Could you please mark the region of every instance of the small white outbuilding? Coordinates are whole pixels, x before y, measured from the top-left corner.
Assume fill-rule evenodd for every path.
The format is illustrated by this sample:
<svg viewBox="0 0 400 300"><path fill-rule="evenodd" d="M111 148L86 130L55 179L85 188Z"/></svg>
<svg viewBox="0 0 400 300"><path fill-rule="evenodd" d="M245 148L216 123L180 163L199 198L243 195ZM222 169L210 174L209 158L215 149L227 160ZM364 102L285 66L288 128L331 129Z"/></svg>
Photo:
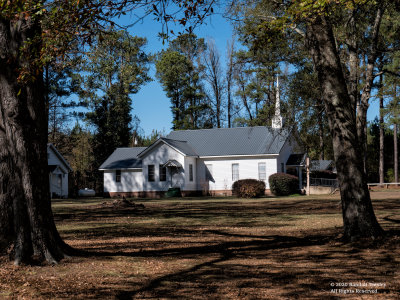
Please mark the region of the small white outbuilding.
<svg viewBox="0 0 400 300"><path fill-rule="evenodd" d="M48 168L49 178L50 192L51 198L68 198L68 173L72 171L72 169L68 163L55 147L53 144L49 143L47 146L47 150Z"/></svg>

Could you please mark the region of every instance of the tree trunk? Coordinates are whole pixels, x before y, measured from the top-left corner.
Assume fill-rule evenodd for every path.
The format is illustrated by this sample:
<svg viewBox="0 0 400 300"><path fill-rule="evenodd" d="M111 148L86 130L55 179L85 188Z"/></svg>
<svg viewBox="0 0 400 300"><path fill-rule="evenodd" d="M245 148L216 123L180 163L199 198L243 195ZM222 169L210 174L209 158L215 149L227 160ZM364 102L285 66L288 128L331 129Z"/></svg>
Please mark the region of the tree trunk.
<svg viewBox="0 0 400 300"><path fill-rule="evenodd" d="M232 41L233 42L228 42L227 47L227 55L228 59L226 75L227 93L227 114L228 128L231 128L232 108L232 97L231 93L233 77L234 75L234 65L233 58L234 46L234 42Z"/></svg>
<svg viewBox="0 0 400 300"><path fill-rule="evenodd" d="M1 177L0 186L0 254L12 241L13 229L12 216L13 212L12 205L12 199L15 198L15 190L11 184L14 180L13 175L10 171L11 162L11 158L6 148L5 129L1 122L0 124L0 179Z"/></svg>
<svg viewBox="0 0 400 300"><path fill-rule="evenodd" d="M349 26L351 33L348 38L347 43L349 51L349 70L348 85L349 95L352 103L354 118L357 110L357 103L359 103L359 98L358 83L359 77L358 72L360 64L358 49L357 37L356 30L357 32L355 16L352 12L350 17L349 15Z"/></svg>
<svg viewBox="0 0 400 300"><path fill-rule="evenodd" d="M228 128L231 128L231 108L232 104L230 103L232 103L231 96L230 84L228 84L227 91L227 114L228 124Z"/></svg>
<svg viewBox="0 0 400 300"><path fill-rule="evenodd" d="M179 92L175 91L174 95L176 96L173 99L173 106L172 108L174 120L173 118L173 125L172 129L175 130L179 129L180 126L178 125L180 122L180 99Z"/></svg>
<svg viewBox="0 0 400 300"><path fill-rule="evenodd" d="M383 231L376 219L373 209L368 189L366 177L363 166L363 159L359 154L361 150L357 135L357 128L352 103L348 92L344 75L335 43L332 27L326 17L319 16L307 27L307 45L314 62L323 94L323 98L333 142L334 155L337 171L341 197L345 240L354 240L360 237L376 237L381 235Z"/></svg>
<svg viewBox="0 0 400 300"><path fill-rule="evenodd" d="M393 126L394 144L394 179L395 183L398 183L398 141L397 136L398 132L397 128L397 124L395 123Z"/></svg>
<svg viewBox="0 0 400 300"><path fill-rule="evenodd" d="M221 96L219 90L216 93L216 112L217 124L217 128L221 128ZM216 88L219 89L219 88L220 87Z"/></svg>
<svg viewBox="0 0 400 300"><path fill-rule="evenodd" d="M35 62L40 52L40 44L32 42L28 45L24 43L29 40L35 41L35 37L40 35L40 25L29 18L12 21L0 18L0 144L0 176L3 182L2 192L0 196L1 207L6 209L6 213L1 212L1 222L2 226L0 236L5 241L4 245L14 244L15 264L30 261L33 256L54 263L63 258L65 253L72 250L61 240L55 225L51 209L47 164L47 114L44 95L43 72ZM24 72L29 75L24 78L17 78Z"/></svg>
<svg viewBox="0 0 400 300"><path fill-rule="evenodd" d="M372 35L371 39L370 52L368 56L366 69L365 74L365 82L360 100L357 104L357 133L360 145L360 149L363 156L363 163L364 171L366 174L367 168L366 162L367 156L367 112L369 105L369 101L373 84L374 78L374 71L378 53L378 49L379 35L380 26L383 14L383 10L379 7L376 12L374 23L372 30Z"/></svg>
<svg viewBox="0 0 400 300"><path fill-rule="evenodd" d="M320 112L318 115L318 123L319 141L319 149L320 153L319 154L319 158L320 160L324 160L325 145L324 142L324 129L322 117L322 108Z"/></svg>
<svg viewBox="0 0 400 300"><path fill-rule="evenodd" d="M244 82L240 82L239 85L240 83L241 94L242 102L249 116L251 122L253 119L253 118L250 107L248 103L245 89L245 85Z"/></svg>
<svg viewBox="0 0 400 300"><path fill-rule="evenodd" d="M382 94L380 97L380 107L379 128L379 183L382 184L384 183L384 117L383 113L384 105L384 99ZM380 87L384 86L383 85L383 79L381 74L380 79Z"/></svg>

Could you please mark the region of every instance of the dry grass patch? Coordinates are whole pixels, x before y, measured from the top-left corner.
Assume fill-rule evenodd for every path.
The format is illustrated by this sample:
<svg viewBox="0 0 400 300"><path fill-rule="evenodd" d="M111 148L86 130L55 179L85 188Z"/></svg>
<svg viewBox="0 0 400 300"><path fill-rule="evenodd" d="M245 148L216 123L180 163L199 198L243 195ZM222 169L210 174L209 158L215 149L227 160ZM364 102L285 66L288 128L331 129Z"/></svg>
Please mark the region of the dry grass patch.
<svg viewBox="0 0 400 300"><path fill-rule="evenodd" d="M339 238L342 224L339 196L328 196L269 198L253 200L243 200L231 198L199 198L159 200L141 200L145 207L117 207L101 204L105 199L68 200L54 202L54 208L57 225L63 237L70 245L88 252L88 256L66 259L56 266L30 266L14 267L5 256L0 258L0 298L43 299L322 299L354 298L373 299L400 299L399 254L400 193L396 191L388 192L371 192L376 213L381 224L390 233L390 238L365 245L342 244ZM383 285L374 287L372 283ZM373 294L364 293L373 290Z"/></svg>

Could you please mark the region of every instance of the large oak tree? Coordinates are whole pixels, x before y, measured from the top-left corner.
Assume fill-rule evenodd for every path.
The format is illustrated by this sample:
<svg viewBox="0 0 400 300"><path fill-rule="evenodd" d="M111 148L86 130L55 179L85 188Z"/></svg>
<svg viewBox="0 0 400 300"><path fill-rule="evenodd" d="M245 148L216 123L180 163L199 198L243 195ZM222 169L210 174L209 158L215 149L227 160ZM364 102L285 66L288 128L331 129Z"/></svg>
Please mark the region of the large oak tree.
<svg viewBox="0 0 400 300"><path fill-rule="evenodd" d="M376 73L376 64L381 52L388 51L396 51L396 43L387 43L388 39L381 27L391 27L390 19L399 9L398 4L389 1L349 0L327 0L273 1L266 0L262 1L245 1L246 6L241 10L243 18L253 20L255 24L251 37L254 41L253 50L264 47L276 39L285 39L294 33L298 33L317 73L333 143L334 156L337 168L342 202L344 229L344 237L350 241L362 237L379 237L383 232L375 217L367 185L365 160L366 146L366 122L368 105ZM398 30L392 26L391 32Z"/></svg>
<svg viewBox="0 0 400 300"><path fill-rule="evenodd" d="M93 36L100 30L104 30L121 14L138 9L146 14L153 14L162 24L174 19L183 24L194 15L196 22L201 22L210 11L210 7L207 3L186 1L144 1L116 0L112 1L92 0L55 0L51 1L37 0L0 0L0 185L0 251L13 244L14 263L28 262L33 258L55 263L67 255L73 253L73 249L63 242L56 228L51 209L47 168L47 123L48 118L43 80L43 67L57 58L63 58L69 54L69 49L90 43ZM167 6L172 3L181 5L173 6L182 12L183 17L176 17Z"/></svg>

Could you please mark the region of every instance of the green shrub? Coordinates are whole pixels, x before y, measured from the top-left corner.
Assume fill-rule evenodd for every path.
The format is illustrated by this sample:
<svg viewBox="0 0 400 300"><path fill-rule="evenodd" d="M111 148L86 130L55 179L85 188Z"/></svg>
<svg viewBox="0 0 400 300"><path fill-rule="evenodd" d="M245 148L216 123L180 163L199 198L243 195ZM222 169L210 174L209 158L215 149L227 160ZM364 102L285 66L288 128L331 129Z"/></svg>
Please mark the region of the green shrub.
<svg viewBox="0 0 400 300"><path fill-rule="evenodd" d="M394 169L393 168L389 168L386 172L384 180L386 182L395 182L394 171Z"/></svg>
<svg viewBox="0 0 400 300"><path fill-rule="evenodd" d="M232 193L238 197L245 198L252 198L259 197L265 194L265 182L263 181L258 180L254 179L243 179L237 181L233 183L232 188Z"/></svg>
<svg viewBox="0 0 400 300"><path fill-rule="evenodd" d="M274 173L276 174L272 174L269 178L269 181L270 189L272 193L278 196L284 196L292 194L297 193L299 188L299 182L298 177L289 174L283 173Z"/></svg>

